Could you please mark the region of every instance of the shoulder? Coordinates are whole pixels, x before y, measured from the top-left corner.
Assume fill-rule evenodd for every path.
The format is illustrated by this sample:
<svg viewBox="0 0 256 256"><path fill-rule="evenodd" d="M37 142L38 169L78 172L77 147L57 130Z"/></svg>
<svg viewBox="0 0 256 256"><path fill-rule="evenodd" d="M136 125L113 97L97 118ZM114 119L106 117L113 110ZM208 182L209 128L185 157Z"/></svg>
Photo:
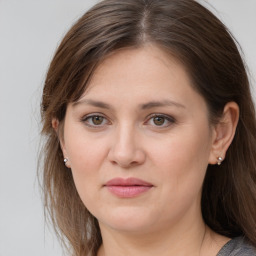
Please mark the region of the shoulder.
<svg viewBox="0 0 256 256"><path fill-rule="evenodd" d="M256 256L256 248L249 243L244 237L238 237L231 240L223 246L217 255L218 256Z"/></svg>

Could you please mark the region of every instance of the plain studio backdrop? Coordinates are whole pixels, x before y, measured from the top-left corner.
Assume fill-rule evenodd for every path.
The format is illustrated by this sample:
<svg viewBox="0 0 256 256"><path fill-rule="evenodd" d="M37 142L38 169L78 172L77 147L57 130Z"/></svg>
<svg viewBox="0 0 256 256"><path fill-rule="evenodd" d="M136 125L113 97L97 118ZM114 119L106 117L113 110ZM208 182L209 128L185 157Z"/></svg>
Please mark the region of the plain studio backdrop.
<svg viewBox="0 0 256 256"><path fill-rule="evenodd" d="M0 0L0 141L0 256L59 256L63 254L52 230L48 229L44 223L43 208L36 177L37 161L40 127L40 117L39 113L40 97L47 68L59 42L70 27L84 12L96 2L91 0ZM254 93L256 99L255 87L256 67L256 32L255 28L256 22L256 0L208 0L212 7L205 3L210 8L214 8L213 12L228 26L242 46L251 75Z"/></svg>

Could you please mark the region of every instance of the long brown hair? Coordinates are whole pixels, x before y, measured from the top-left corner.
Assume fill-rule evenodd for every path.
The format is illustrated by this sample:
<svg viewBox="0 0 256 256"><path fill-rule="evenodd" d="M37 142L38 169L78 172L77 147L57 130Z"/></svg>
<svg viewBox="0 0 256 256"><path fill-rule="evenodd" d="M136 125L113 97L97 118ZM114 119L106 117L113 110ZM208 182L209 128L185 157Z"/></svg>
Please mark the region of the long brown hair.
<svg viewBox="0 0 256 256"><path fill-rule="evenodd" d="M43 186L45 206L57 232L65 245L69 248L73 256L96 255L102 240L98 223L82 203L76 190L70 170L65 167L59 141L62 132L67 104L76 101L83 93L97 65L110 54L117 50L128 47L141 47L148 43L152 43L160 47L182 62L190 76L194 87L204 98L208 106L210 117L210 122L217 122L221 116L226 103L233 101L239 105L240 111L240 117L235 137L226 155L226 159L221 166L209 165L207 171L203 187L202 198L202 212L205 223L212 229L218 233L230 237L245 235L256 247L256 124L255 111L250 90L246 69L238 49L238 45L226 27L208 10L193 0L104 0L85 13L69 31L59 46L50 66L45 82L41 107L43 127L42 133L45 138L45 145L43 149ZM60 122L58 134L53 130L51 122L54 117Z"/></svg>

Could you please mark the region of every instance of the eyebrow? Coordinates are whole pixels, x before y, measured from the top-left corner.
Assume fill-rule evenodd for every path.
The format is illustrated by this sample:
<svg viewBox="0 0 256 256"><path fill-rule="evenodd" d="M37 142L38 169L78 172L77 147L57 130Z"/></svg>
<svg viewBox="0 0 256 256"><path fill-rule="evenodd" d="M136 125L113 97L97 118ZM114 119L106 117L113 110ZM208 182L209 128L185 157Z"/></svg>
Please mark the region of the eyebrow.
<svg viewBox="0 0 256 256"><path fill-rule="evenodd" d="M108 104L100 101L96 101L91 99L84 99L73 103L73 105L74 107L81 104L90 105L101 108L106 109L111 109L111 106Z"/></svg>
<svg viewBox="0 0 256 256"><path fill-rule="evenodd" d="M140 105L141 109L148 109L157 107L161 107L168 106L182 108L186 108L185 106L177 102L169 100L163 100L161 101L152 101L145 104L142 104Z"/></svg>
<svg viewBox="0 0 256 256"><path fill-rule="evenodd" d="M151 101L147 103L143 104L140 104L139 107L144 110L158 107L162 107L169 106L171 107L186 108L185 106L177 102L169 100L163 100L161 101ZM112 109L111 105L101 101L98 101L90 99L84 99L73 103L73 105L74 107L81 104L89 105L105 109Z"/></svg>

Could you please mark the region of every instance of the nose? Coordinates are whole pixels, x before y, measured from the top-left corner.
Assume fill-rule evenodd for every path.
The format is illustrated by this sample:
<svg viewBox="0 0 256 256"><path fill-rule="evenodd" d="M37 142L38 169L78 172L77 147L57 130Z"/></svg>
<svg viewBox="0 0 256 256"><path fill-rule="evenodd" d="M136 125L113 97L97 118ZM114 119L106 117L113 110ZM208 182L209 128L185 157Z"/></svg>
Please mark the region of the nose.
<svg viewBox="0 0 256 256"><path fill-rule="evenodd" d="M115 131L112 142L111 147L108 154L108 159L114 164L118 165L123 168L128 168L143 164L146 158L146 155L143 149L143 146L141 142L140 144L140 136L136 130L135 128L130 127L128 125L121 127Z"/></svg>

